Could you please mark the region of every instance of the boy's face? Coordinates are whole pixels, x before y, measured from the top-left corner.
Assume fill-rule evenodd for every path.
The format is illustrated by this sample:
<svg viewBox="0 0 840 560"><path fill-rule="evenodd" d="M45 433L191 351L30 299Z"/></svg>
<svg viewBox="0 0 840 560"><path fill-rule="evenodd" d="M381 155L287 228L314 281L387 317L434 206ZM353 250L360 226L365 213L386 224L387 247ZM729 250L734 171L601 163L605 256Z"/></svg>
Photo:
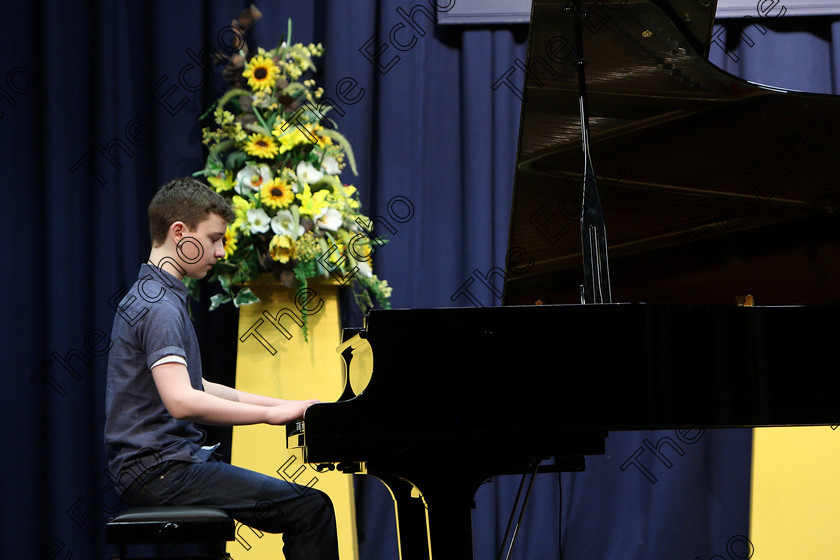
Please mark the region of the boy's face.
<svg viewBox="0 0 840 560"><path fill-rule="evenodd" d="M200 279L205 277L217 260L225 256L224 239L227 223L221 216L211 213L192 230L185 234L178 243L177 248L178 256L189 278Z"/></svg>

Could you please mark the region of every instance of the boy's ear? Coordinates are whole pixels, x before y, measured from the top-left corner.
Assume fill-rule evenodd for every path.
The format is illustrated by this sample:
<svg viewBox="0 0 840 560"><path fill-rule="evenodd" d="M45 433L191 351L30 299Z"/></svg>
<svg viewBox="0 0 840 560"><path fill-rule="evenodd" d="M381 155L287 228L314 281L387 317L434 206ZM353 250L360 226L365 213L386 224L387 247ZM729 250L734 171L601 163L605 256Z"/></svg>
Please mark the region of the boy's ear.
<svg viewBox="0 0 840 560"><path fill-rule="evenodd" d="M175 221L170 225L169 230L169 234L173 239L176 245L181 239L188 231L187 225L180 221Z"/></svg>

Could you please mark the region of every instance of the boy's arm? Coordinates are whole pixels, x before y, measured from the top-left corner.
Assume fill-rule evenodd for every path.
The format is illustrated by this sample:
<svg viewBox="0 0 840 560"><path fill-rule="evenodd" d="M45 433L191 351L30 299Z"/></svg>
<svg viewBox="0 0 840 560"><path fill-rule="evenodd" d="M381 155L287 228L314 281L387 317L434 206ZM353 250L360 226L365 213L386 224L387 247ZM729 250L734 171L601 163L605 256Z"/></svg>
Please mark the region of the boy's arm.
<svg viewBox="0 0 840 560"><path fill-rule="evenodd" d="M246 392L235 389L228 386L208 381L203 378L204 388L206 392L224 399L244 403L266 406L276 406L296 402ZM314 403L316 401L306 401Z"/></svg>
<svg viewBox="0 0 840 560"><path fill-rule="evenodd" d="M188 370L182 363L165 363L153 368L152 373L155 384L165 407L174 418L194 421L205 424L228 426L263 423L274 424L284 424L303 417L304 410L315 401L285 401L279 404L267 405L230 400L209 392L193 389L190 384Z"/></svg>

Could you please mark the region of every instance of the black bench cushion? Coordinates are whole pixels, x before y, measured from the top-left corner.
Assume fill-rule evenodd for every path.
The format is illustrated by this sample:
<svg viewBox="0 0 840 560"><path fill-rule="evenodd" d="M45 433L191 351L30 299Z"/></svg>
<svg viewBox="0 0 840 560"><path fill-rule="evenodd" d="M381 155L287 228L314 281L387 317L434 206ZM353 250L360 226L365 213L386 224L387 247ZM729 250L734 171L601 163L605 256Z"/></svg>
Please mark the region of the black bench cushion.
<svg viewBox="0 0 840 560"><path fill-rule="evenodd" d="M226 512L219 508L200 506L151 506L130 508L119 513L110 520L106 527L107 544L186 543L217 541L230 541L235 539L235 522Z"/></svg>

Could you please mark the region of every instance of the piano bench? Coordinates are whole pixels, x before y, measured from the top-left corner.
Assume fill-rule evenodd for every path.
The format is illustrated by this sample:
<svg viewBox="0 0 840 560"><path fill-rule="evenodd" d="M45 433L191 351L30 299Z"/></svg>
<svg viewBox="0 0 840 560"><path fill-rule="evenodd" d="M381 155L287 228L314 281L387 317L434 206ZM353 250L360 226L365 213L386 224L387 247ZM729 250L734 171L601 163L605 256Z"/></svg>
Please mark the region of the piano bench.
<svg viewBox="0 0 840 560"><path fill-rule="evenodd" d="M150 506L125 509L110 519L106 526L106 536L107 544L120 546L120 560L127 560L126 550L128 545L155 545L155 549L175 547L179 545L194 545L198 554L188 557L197 560L201 559L212 560L231 559L224 551L224 543L235 539L235 522L226 512L219 508L202 506ZM158 555L150 558L166 558L166 555ZM187 558L179 552L178 558Z"/></svg>

